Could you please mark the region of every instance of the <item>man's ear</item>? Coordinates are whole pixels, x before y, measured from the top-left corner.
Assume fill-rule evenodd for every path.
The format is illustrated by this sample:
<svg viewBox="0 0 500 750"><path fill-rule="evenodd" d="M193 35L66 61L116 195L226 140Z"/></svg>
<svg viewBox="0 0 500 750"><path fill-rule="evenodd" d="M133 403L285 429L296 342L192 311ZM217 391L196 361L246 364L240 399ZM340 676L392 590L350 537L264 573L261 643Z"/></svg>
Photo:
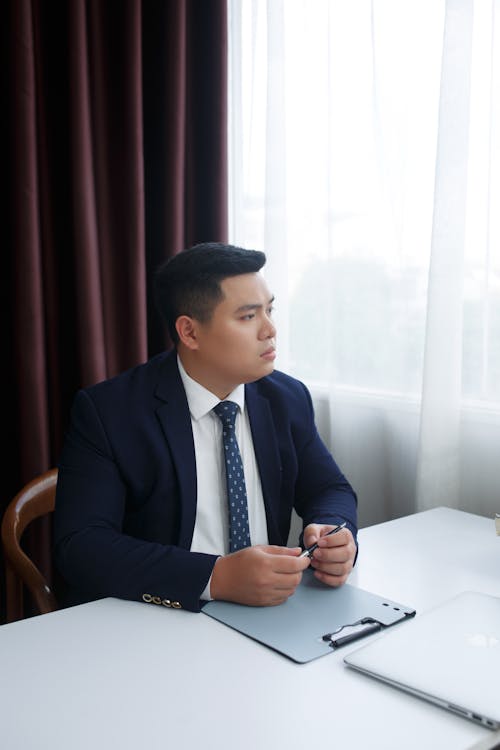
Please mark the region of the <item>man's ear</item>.
<svg viewBox="0 0 500 750"><path fill-rule="evenodd" d="M177 318L175 325L179 338L180 342L190 350L195 350L198 348L197 329L196 320L186 315L182 315Z"/></svg>

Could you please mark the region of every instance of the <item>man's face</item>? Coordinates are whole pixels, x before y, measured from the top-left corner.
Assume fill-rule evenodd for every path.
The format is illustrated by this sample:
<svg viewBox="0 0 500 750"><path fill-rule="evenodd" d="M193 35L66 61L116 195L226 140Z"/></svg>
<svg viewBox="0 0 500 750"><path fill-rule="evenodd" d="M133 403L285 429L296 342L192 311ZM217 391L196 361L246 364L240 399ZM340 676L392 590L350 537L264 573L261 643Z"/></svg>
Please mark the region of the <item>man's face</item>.
<svg viewBox="0 0 500 750"><path fill-rule="evenodd" d="M276 330L271 318L273 298L262 276L258 273L250 273L227 278L220 283L224 298L214 309L211 319L205 323L194 321L196 338L195 361L196 372L192 372L192 377L221 398L226 397L238 384L251 382L271 373L274 368Z"/></svg>

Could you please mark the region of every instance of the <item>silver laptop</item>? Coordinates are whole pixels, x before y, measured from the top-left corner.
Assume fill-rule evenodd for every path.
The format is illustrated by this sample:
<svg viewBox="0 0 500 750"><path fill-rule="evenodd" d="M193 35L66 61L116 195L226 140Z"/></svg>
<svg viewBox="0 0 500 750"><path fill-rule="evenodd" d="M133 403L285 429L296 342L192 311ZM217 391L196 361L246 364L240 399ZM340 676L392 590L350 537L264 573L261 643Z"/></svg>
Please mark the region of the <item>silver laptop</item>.
<svg viewBox="0 0 500 750"><path fill-rule="evenodd" d="M466 591L436 607L421 614L401 627L388 630L371 642L347 654L343 660L348 666L493 729L500 729L500 598L477 592Z"/></svg>

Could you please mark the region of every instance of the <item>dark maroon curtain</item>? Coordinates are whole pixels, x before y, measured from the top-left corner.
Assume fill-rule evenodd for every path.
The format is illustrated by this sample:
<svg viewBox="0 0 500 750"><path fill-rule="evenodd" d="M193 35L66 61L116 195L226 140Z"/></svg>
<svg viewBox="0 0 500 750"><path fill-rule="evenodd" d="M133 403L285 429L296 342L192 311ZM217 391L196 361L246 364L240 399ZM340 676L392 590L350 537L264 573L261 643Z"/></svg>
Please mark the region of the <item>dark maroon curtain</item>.
<svg viewBox="0 0 500 750"><path fill-rule="evenodd" d="M2 203L3 271L0 277L1 321L4 358L1 370L3 402L4 454L1 511L25 482L57 463L73 394L78 388L117 373L168 346L167 336L151 300L151 276L160 261L199 241L224 241L227 235L226 84L227 21L226 0L9 0L0 10L2 119L0 135L4 189ZM27 536L27 548L51 579L51 537L49 522Z"/></svg>

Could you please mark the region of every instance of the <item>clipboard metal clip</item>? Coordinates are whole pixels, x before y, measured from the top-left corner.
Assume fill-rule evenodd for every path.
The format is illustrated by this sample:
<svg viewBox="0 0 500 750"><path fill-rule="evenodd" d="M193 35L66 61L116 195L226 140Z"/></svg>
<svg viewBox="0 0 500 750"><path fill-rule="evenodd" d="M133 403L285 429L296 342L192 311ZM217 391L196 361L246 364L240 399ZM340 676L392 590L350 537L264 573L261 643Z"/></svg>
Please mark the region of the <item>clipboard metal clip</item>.
<svg viewBox="0 0 500 750"><path fill-rule="evenodd" d="M372 618L364 618L352 624L343 625L332 633L329 633L322 636L322 640L329 643L332 648L335 649L381 630L383 625Z"/></svg>

